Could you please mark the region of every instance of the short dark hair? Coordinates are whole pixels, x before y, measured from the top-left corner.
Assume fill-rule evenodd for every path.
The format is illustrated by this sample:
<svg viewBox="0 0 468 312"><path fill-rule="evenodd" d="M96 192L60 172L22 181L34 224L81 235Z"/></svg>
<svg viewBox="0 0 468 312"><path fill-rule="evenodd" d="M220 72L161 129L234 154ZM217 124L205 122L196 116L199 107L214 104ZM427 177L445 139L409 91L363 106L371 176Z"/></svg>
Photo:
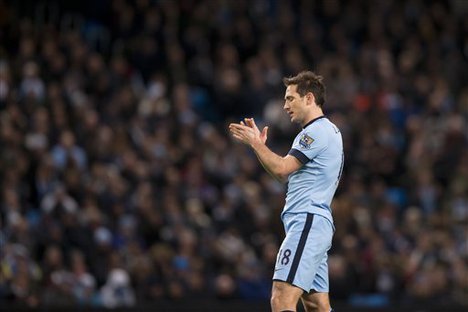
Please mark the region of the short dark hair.
<svg viewBox="0 0 468 312"><path fill-rule="evenodd" d="M322 76L318 75L311 71L303 71L296 75L297 76L283 78L283 82L286 87L290 85L297 85L297 91L301 97L305 96L308 92L312 92L315 98L315 101L318 106L322 107L325 101L326 89L324 83L322 82L323 78Z"/></svg>

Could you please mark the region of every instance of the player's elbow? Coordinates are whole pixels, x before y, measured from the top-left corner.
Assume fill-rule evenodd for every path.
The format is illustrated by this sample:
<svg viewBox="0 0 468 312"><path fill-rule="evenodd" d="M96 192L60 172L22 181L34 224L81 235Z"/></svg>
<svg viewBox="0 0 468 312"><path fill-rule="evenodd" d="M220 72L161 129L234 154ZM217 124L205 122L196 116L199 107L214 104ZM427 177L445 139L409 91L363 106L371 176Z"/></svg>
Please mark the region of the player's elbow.
<svg viewBox="0 0 468 312"><path fill-rule="evenodd" d="M273 174L273 176L278 182L285 183L287 182L288 176L281 175L275 174Z"/></svg>
<svg viewBox="0 0 468 312"><path fill-rule="evenodd" d="M274 170L267 170L267 171L270 175L271 176L278 181L282 183L285 183L287 180L287 175L281 174L278 171Z"/></svg>
<svg viewBox="0 0 468 312"><path fill-rule="evenodd" d="M282 182L286 182L288 178L290 173L285 166L281 166L276 169L278 170L275 170L274 174L277 179L278 180Z"/></svg>
<svg viewBox="0 0 468 312"><path fill-rule="evenodd" d="M279 172L277 176L280 181L283 182L287 181L289 174L284 172L280 173Z"/></svg>
<svg viewBox="0 0 468 312"><path fill-rule="evenodd" d="M288 155L284 157L280 161L275 168L274 172L277 177L283 181L285 181L288 179L289 175L298 170L301 168L302 164L298 159L292 156Z"/></svg>

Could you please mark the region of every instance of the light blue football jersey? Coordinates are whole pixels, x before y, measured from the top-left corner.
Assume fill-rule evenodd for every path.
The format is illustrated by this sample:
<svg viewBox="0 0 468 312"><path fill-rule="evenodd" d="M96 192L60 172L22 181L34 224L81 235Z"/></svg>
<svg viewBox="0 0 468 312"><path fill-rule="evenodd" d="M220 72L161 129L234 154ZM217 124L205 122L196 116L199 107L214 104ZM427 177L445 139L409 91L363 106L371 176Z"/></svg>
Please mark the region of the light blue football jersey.
<svg viewBox="0 0 468 312"><path fill-rule="evenodd" d="M329 120L325 116L321 116L308 123L296 137L289 152L289 154L297 158L303 165L300 169L290 174L288 178L288 185L285 206L281 215L288 213L309 213L321 215L326 218L333 224L332 212L330 205L340 179L344 163L344 157L342 137L338 128Z"/></svg>

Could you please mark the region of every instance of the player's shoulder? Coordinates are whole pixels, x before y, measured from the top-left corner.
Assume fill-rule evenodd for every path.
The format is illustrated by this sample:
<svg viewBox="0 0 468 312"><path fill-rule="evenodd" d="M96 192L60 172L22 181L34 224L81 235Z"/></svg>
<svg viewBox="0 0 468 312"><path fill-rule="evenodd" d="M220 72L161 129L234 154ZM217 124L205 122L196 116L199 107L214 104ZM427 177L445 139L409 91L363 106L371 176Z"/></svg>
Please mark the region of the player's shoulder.
<svg viewBox="0 0 468 312"><path fill-rule="evenodd" d="M340 131L337 126L326 117L325 116L309 124L302 130L305 131L301 133L301 138L306 137L311 139L308 141L313 141L317 144L326 146L330 144L334 144L334 142L338 142L342 140Z"/></svg>

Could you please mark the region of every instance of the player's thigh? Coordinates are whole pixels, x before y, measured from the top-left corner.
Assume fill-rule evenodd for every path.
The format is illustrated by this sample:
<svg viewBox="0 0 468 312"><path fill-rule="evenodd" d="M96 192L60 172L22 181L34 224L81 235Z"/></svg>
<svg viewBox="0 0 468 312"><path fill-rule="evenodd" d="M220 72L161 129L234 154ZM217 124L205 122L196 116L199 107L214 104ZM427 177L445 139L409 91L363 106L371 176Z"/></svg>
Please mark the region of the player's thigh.
<svg viewBox="0 0 468 312"><path fill-rule="evenodd" d="M329 297L329 294L324 292L318 292L312 291L308 293L305 293L302 295L301 300L306 311L307 312L329 312L331 308Z"/></svg>

